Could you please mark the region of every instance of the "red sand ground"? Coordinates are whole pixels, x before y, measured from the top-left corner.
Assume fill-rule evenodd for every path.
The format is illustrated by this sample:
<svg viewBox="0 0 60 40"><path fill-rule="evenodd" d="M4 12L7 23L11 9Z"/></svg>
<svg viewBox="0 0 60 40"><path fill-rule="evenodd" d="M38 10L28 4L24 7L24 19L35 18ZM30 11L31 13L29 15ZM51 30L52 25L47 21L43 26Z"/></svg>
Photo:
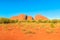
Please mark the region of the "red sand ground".
<svg viewBox="0 0 60 40"><path fill-rule="evenodd" d="M50 26L50 23L38 23L40 24L36 23L27 23L29 24L25 23L26 24L20 23L22 24L19 23L17 24L0 24L0 40L60 40L60 29L59 25L60 27L59 23L55 24L54 23L55 28L50 28L51 24ZM52 30L54 31L51 31Z"/></svg>

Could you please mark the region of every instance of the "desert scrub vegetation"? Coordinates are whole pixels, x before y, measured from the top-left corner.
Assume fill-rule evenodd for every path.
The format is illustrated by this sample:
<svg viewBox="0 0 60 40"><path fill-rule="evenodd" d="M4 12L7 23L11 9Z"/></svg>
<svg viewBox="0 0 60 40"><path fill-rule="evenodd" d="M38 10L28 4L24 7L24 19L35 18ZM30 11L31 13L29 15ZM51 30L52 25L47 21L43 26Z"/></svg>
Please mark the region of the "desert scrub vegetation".
<svg viewBox="0 0 60 40"><path fill-rule="evenodd" d="M10 20L7 18L0 18L0 24L3 23L10 23Z"/></svg>
<svg viewBox="0 0 60 40"><path fill-rule="evenodd" d="M51 23L58 23L58 21L56 20L51 20Z"/></svg>
<svg viewBox="0 0 60 40"><path fill-rule="evenodd" d="M0 18L0 24L4 24L13 23L17 23L19 21L17 20L11 20L7 18Z"/></svg>
<svg viewBox="0 0 60 40"><path fill-rule="evenodd" d="M31 20L26 20L24 21L18 21L21 23L34 23L38 21L33 20L29 21Z"/></svg>
<svg viewBox="0 0 60 40"><path fill-rule="evenodd" d="M42 20L38 20L38 23L42 23Z"/></svg>
<svg viewBox="0 0 60 40"><path fill-rule="evenodd" d="M49 33L54 33L54 30L50 29L52 30L46 30L46 33L51 34Z"/></svg>
<svg viewBox="0 0 60 40"><path fill-rule="evenodd" d="M38 20L38 23L51 23L51 20Z"/></svg>
<svg viewBox="0 0 60 40"><path fill-rule="evenodd" d="M55 23L53 24L57 23L60 23L60 19L54 19L49 21L51 22L49 23Z"/></svg>
<svg viewBox="0 0 60 40"><path fill-rule="evenodd" d="M10 23L18 23L18 20L10 20Z"/></svg>
<svg viewBox="0 0 60 40"><path fill-rule="evenodd" d="M27 20L21 21L15 20L11 20L8 18L0 18L0 24L5 23L3 24L12 23L60 23L60 19L56 19L50 20L40 20L42 19L35 21L37 20Z"/></svg>
<svg viewBox="0 0 60 40"><path fill-rule="evenodd" d="M32 21L26 20L23 21L19 21L19 23L27 23L25 22L29 23Z"/></svg>
<svg viewBox="0 0 60 40"><path fill-rule="evenodd" d="M34 20L32 20L32 22L37 22Z"/></svg>
<svg viewBox="0 0 60 40"><path fill-rule="evenodd" d="M30 30L28 30L24 33L27 34L34 34L36 33Z"/></svg>
<svg viewBox="0 0 60 40"><path fill-rule="evenodd" d="M32 21L27 20L26 22L31 23L35 23L37 21L33 20L30 20Z"/></svg>
<svg viewBox="0 0 60 40"><path fill-rule="evenodd" d="M55 24L53 23L52 22L50 27L52 28L55 28Z"/></svg>
<svg viewBox="0 0 60 40"><path fill-rule="evenodd" d="M52 19L54 20L38 20L38 23L60 23L60 20L56 19Z"/></svg>

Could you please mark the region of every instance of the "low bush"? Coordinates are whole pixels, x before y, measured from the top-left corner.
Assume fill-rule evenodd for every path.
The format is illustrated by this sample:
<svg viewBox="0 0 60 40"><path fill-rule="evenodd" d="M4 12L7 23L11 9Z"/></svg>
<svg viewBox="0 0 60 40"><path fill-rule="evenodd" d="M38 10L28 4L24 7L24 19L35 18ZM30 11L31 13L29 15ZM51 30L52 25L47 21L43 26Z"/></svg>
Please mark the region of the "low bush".
<svg viewBox="0 0 60 40"><path fill-rule="evenodd" d="M7 18L0 18L0 24L5 23L3 24L11 23L15 23L19 21L17 20L11 20Z"/></svg>

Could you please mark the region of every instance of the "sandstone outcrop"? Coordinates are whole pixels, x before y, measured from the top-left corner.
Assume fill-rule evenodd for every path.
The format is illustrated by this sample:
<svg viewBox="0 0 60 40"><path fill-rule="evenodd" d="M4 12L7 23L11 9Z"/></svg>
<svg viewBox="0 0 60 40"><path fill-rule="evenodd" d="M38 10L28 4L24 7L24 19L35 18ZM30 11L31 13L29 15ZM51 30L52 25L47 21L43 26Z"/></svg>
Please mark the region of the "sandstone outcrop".
<svg viewBox="0 0 60 40"><path fill-rule="evenodd" d="M26 20L26 15L22 14L18 15L20 16L14 16L9 19L13 20L17 20L21 21Z"/></svg>
<svg viewBox="0 0 60 40"><path fill-rule="evenodd" d="M21 21L26 20L31 20L29 21L34 20L47 20L49 19L41 15L36 15L34 19L32 16L27 16L23 14L19 14L21 15L11 17L10 19L13 20L17 20Z"/></svg>
<svg viewBox="0 0 60 40"><path fill-rule="evenodd" d="M47 20L49 19L41 15L36 15L34 19L35 20Z"/></svg>
<svg viewBox="0 0 60 40"><path fill-rule="evenodd" d="M13 20L18 20L18 16L14 16L9 19Z"/></svg>
<svg viewBox="0 0 60 40"><path fill-rule="evenodd" d="M33 20L33 17L32 16L27 16L27 20L31 20L29 21Z"/></svg>
<svg viewBox="0 0 60 40"><path fill-rule="evenodd" d="M21 14L18 16L18 20L21 21L22 21L27 19L27 16L23 14Z"/></svg>

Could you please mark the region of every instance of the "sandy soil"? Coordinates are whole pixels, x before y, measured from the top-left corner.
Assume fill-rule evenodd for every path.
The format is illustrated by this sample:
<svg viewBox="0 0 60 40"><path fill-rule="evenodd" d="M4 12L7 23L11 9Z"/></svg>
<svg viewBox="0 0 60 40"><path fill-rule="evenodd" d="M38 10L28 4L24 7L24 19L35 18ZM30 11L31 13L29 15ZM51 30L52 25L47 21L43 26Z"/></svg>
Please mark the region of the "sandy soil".
<svg viewBox="0 0 60 40"><path fill-rule="evenodd" d="M51 25L51 23L17 23L17 24L0 24L0 40L60 40L60 25L59 25L60 23L57 23L57 24L53 24L53 26ZM52 26L52 27L51 27ZM53 27L54 26L54 27Z"/></svg>

